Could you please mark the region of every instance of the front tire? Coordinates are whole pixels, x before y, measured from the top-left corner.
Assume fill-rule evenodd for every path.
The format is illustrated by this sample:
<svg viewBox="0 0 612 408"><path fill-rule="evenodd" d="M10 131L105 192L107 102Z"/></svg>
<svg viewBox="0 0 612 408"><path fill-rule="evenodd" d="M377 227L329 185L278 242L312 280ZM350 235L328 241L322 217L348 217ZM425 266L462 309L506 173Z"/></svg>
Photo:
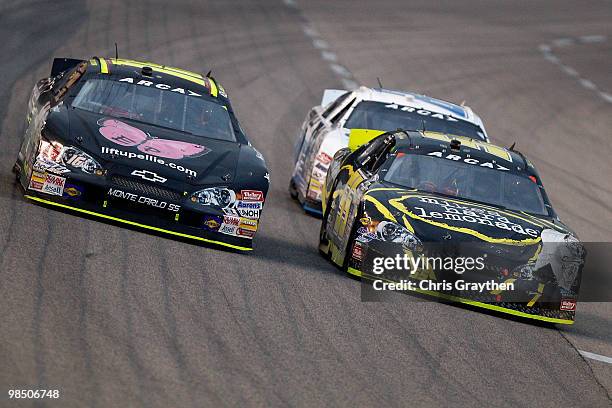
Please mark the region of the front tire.
<svg viewBox="0 0 612 408"><path fill-rule="evenodd" d="M292 199L298 199L298 192L294 181L293 178L290 180L289 187L289 192Z"/></svg>
<svg viewBox="0 0 612 408"><path fill-rule="evenodd" d="M341 269L351 277L356 279L358 278L348 272L348 267L350 256L352 252L353 245L359 225L359 216L356 216L351 227L349 235L344 253L344 257L343 262Z"/></svg>
<svg viewBox="0 0 612 408"><path fill-rule="evenodd" d="M327 231L326 229L329 210L325 216L324 214L321 224L319 235L319 244L318 249L320 254L326 259L330 260L329 249L329 240L327 237Z"/></svg>
<svg viewBox="0 0 612 408"><path fill-rule="evenodd" d="M333 187L330 192L327 201L326 207L327 211L323 214L322 218L320 231L319 236L319 253L325 258L329 260L331 259L329 252L329 240L327 236L327 224L330 212L332 211L332 206L331 206L336 185L334 183Z"/></svg>

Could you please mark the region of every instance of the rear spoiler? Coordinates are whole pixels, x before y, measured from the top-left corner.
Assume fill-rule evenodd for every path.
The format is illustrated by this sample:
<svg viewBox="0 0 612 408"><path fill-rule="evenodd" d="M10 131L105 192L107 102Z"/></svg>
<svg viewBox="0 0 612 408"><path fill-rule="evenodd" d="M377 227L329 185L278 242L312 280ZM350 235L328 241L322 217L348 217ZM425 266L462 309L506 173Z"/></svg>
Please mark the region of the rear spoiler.
<svg viewBox="0 0 612 408"><path fill-rule="evenodd" d="M338 97L347 92L346 90L330 89L325 89L323 95L321 102L321 106L323 107L329 104L337 99Z"/></svg>
<svg viewBox="0 0 612 408"><path fill-rule="evenodd" d="M54 77L58 75L62 72L69 70L75 67L83 61L79 59L63 58L54 58L51 70L51 77Z"/></svg>

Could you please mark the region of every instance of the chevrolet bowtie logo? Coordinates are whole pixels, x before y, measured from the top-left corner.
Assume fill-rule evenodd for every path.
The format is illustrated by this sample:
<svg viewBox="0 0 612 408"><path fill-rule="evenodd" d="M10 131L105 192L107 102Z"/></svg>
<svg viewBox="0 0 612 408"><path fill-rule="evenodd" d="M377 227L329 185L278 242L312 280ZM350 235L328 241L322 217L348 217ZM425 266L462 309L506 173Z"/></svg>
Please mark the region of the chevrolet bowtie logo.
<svg viewBox="0 0 612 408"><path fill-rule="evenodd" d="M166 178L159 176L156 173L145 170L135 170L130 174L132 175L140 177L145 180L155 182L165 183L167 180Z"/></svg>

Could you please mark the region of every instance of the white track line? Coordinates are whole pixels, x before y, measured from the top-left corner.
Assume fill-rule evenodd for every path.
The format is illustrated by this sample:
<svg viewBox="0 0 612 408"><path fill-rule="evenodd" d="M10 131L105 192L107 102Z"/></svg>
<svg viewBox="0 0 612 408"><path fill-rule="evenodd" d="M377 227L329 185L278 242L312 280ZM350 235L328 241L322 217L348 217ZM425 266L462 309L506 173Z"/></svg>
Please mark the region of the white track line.
<svg viewBox="0 0 612 408"><path fill-rule="evenodd" d="M583 44L602 43L608 40L607 36L599 35L587 35L575 38L561 38L552 40L550 44L542 44L538 47L544 59L556 65L565 73L569 76L575 78L582 87L596 93L600 97L606 102L612 103L612 95L598 88L596 84L590 80L581 76L578 71L562 62L554 53L554 48L561 48Z"/></svg>
<svg viewBox="0 0 612 408"><path fill-rule="evenodd" d="M313 46L320 52L322 58L341 81L345 89L352 90L358 87L358 85L354 78L352 73L343 65L339 63L337 54L330 50L330 44L321 37L317 30L312 27L302 14L302 32L311 40ZM283 0L284 4L288 7L301 14L298 5L295 0Z"/></svg>
<svg viewBox="0 0 612 408"><path fill-rule="evenodd" d="M612 358L594 353L589 352L581 350L577 350L583 357L603 362L610 364L612 364Z"/></svg>

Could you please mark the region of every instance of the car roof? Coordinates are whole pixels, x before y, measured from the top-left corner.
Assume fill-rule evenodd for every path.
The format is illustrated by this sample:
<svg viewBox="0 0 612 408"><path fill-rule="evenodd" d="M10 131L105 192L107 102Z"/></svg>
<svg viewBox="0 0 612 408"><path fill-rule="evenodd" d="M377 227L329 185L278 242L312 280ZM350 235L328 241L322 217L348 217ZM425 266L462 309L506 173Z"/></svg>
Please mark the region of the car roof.
<svg viewBox="0 0 612 408"><path fill-rule="evenodd" d="M223 87L212 77L208 76L204 76L198 73L187 70L146 61L140 61L128 59L93 57L89 62L88 73L108 74L109 75L131 77L135 79L150 81L156 83L162 83L170 86L183 88L199 93L205 92L212 97L218 97L223 99L227 99L227 95ZM153 71L153 76L144 76L142 73L142 67L150 67Z"/></svg>
<svg viewBox="0 0 612 408"><path fill-rule="evenodd" d="M480 117L474 113L470 107L463 105L458 105L447 101L416 93L391 89L379 88L371 88L362 86L354 91L361 99L368 101L372 101L388 103L392 103L400 105L409 105L417 108L421 108L432 112L439 113L472 123L479 126L484 130L484 126Z"/></svg>
<svg viewBox="0 0 612 408"><path fill-rule="evenodd" d="M440 152L444 155L457 153L467 158L475 159L481 162L497 163L514 173L537 176L537 172L534 166L523 154L516 150L506 148L482 141L460 136L450 135L436 132L408 131L395 132L395 150L398 152L405 152L417 150L423 154L428 154L432 152ZM460 146L458 151L451 148L451 143L459 140Z"/></svg>

